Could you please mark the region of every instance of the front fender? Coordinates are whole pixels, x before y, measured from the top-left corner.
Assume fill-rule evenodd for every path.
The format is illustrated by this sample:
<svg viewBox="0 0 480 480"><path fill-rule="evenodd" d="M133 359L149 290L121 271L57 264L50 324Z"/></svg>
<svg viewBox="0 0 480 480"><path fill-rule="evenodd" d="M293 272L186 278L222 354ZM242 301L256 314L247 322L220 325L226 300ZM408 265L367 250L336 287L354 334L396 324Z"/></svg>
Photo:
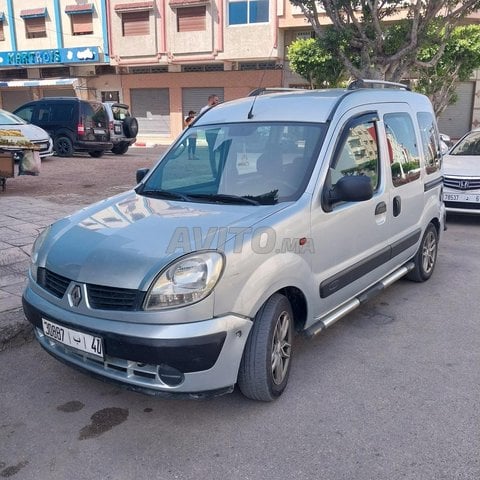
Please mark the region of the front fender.
<svg viewBox="0 0 480 480"><path fill-rule="evenodd" d="M315 289L311 279L311 272L309 254L287 252L289 253L276 253L270 256L260 255L251 255L242 262L243 268L237 269L235 273L224 275L215 292L215 316L220 315L225 312L229 312L249 318L253 318L265 301L276 292L287 287L295 287L303 293L307 300L307 312L309 303L315 293ZM246 276L243 272L250 272Z"/></svg>

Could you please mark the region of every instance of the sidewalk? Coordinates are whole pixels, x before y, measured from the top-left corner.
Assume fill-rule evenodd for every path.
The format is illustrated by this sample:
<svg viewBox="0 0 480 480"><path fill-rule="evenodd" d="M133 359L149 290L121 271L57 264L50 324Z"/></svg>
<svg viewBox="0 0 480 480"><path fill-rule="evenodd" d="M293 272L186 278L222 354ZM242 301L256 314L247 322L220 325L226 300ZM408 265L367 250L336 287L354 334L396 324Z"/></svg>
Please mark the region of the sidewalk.
<svg viewBox="0 0 480 480"><path fill-rule="evenodd" d="M58 219L79 209L83 205L59 205L54 203L26 197L2 197L0 192L0 352L8 347L26 342L33 336L31 327L23 315L21 297L26 281L26 277L29 265L29 259L31 248L36 237L44 228Z"/></svg>

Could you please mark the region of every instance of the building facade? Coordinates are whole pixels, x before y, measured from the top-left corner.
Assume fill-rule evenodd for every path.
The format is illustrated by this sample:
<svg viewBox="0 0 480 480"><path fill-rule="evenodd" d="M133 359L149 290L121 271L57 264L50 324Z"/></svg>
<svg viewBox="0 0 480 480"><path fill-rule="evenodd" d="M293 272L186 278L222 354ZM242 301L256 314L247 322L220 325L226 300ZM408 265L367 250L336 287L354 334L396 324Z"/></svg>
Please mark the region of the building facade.
<svg viewBox="0 0 480 480"><path fill-rule="evenodd" d="M288 45L297 38L307 38L313 35L312 29L298 8L292 6L287 0L0 0L0 107L12 110L28 100L45 96L74 95L83 98L120 101L128 104L139 122L140 136L150 136L170 142L182 131L184 118L189 110L197 111L206 104L208 95L214 92L223 101L240 97L259 87L306 86L305 80L289 71L286 52ZM448 109L440 120L441 129L455 138L461 130L466 131L480 119L480 105L476 105L480 82L475 78L459 87L459 104ZM321 22L328 23L324 17Z"/></svg>

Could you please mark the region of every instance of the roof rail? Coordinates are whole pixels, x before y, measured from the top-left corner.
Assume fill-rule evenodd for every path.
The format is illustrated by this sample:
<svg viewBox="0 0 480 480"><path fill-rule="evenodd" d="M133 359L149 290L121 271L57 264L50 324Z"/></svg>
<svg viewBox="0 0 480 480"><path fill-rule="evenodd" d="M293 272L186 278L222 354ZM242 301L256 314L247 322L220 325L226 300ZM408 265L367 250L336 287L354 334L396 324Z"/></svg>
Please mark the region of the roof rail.
<svg viewBox="0 0 480 480"><path fill-rule="evenodd" d="M254 90L249 93L248 96L256 96L264 94L272 93L276 93L292 91L302 91L306 89L299 88L277 87L262 87Z"/></svg>
<svg viewBox="0 0 480 480"><path fill-rule="evenodd" d="M347 90L354 90L362 88L368 88L368 87L372 88L376 85L382 86L385 88L391 87L392 88L397 88L406 90L411 91L410 87L404 84L400 83L381 80L362 79L358 79L353 81L348 85Z"/></svg>

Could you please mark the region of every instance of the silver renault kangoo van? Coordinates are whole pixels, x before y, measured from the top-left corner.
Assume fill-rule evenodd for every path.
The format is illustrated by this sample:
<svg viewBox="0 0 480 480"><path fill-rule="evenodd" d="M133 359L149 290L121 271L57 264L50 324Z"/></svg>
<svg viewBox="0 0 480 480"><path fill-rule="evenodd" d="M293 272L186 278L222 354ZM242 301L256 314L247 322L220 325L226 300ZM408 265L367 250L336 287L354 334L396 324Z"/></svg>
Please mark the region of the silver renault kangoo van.
<svg viewBox="0 0 480 480"><path fill-rule="evenodd" d="M236 383L246 397L269 402L284 392L294 356L296 335L314 336L403 276L419 283L429 279L435 267L440 236L444 228L440 141L432 107L427 97L411 92L404 85L363 81L344 89L305 91L258 91L255 95L217 105L198 116L151 170L138 171L136 188L86 208L49 226L38 238L32 251L29 281L23 296L24 310L42 347L55 357L72 366L139 391L163 395L210 396L232 391ZM195 148L195 156L189 156L189 147Z"/></svg>

